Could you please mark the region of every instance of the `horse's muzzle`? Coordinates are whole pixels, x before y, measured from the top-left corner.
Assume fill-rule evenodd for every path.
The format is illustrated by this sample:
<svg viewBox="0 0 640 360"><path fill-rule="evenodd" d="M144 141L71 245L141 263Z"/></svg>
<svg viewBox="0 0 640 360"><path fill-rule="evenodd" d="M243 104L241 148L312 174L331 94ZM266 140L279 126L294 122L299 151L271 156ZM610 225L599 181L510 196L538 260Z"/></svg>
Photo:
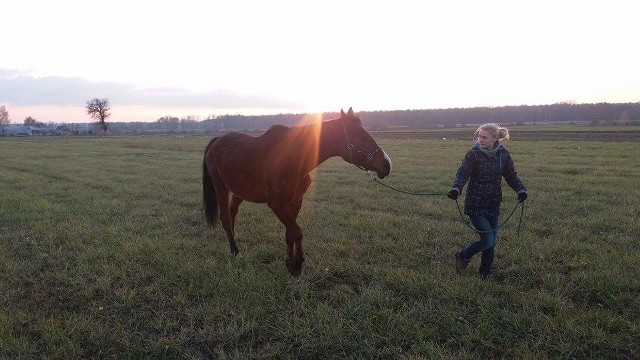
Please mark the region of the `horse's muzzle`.
<svg viewBox="0 0 640 360"><path fill-rule="evenodd" d="M375 169L372 169L375 171L378 178L381 179L389 175L392 167L391 159L389 157L386 153L387 152L382 151L383 157L383 158L379 160L376 164Z"/></svg>

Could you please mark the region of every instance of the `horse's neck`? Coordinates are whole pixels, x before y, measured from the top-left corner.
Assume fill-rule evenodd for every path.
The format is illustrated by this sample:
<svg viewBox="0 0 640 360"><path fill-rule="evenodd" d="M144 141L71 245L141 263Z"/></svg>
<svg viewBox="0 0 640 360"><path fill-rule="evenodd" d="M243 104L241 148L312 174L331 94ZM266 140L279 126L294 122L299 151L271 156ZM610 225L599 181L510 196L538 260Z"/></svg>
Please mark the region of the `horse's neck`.
<svg viewBox="0 0 640 360"><path fill-rule="evenodd" d="M325 161L331 157L338 156L340 155L340 146L346 139L344 133L344 129L342 128L337 120L329 120L321 124L320 138L319 141L318 165Z"/></svg>

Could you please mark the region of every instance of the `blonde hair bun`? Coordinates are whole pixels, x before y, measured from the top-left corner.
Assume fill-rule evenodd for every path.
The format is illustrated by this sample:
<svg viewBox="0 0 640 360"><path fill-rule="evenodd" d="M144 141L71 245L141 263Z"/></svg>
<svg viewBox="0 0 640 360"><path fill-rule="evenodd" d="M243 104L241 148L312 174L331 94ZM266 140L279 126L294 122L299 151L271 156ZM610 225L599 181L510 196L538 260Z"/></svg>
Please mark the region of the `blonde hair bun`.
<svg viewBox="0 0 640 360"><path fill-rule="evenodd" d="M483 130L489 132L492 136L497 137L499 141L510 138L509 131L507 128L499 126L498 124L494 123L488 123L483 125L482 125L476 130L475 135L477 137L480 131Z"/></svg>
<svg viewBox="0 0 640 360"><path fill-rule="evenodd" d="M498 136L500 140L505 139L509 139L510 137L508 128L500 127L498 131Z"/></svg>

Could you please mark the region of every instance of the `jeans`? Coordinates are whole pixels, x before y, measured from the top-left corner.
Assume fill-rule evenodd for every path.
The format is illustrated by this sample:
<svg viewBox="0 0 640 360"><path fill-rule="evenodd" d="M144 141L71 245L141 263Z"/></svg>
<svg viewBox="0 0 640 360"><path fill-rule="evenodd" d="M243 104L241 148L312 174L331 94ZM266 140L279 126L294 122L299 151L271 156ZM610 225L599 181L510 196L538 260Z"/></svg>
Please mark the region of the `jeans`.
<svg viewBox="0 0 640 360"><path fill-rule="evenodd" d="M466 259L469 259L478 252L482 252L481 258L481 262L479 270L480 274L485 275L491 275L491 268L495 255L495 248L499 223L499 215L484 215L471 215L470 218L473 225L480 233L480 240L476 241L460 252L461 256Z"/></svg>

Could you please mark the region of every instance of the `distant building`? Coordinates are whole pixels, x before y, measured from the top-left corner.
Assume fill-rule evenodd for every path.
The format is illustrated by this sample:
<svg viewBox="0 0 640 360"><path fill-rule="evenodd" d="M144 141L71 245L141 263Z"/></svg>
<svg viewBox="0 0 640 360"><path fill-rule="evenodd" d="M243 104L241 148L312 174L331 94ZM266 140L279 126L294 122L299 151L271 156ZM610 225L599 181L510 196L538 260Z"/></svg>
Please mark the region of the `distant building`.
<svg viewBox="0 0 640 360"><path fill-rule="evenodd" d="M64 132L61 126L55 127L57 126L29 126L33 135L49 136L54 135L62 135L65 133Z"/></svg>
<svg viewBox="0 0 640 360"><path fill-rule="evenodd" d="M32 131L30 127L18 124L8 124L10 125L3 126L0 130L0 136L6 136L10 137L17 136L30 136L32 135Z"/></svg>

